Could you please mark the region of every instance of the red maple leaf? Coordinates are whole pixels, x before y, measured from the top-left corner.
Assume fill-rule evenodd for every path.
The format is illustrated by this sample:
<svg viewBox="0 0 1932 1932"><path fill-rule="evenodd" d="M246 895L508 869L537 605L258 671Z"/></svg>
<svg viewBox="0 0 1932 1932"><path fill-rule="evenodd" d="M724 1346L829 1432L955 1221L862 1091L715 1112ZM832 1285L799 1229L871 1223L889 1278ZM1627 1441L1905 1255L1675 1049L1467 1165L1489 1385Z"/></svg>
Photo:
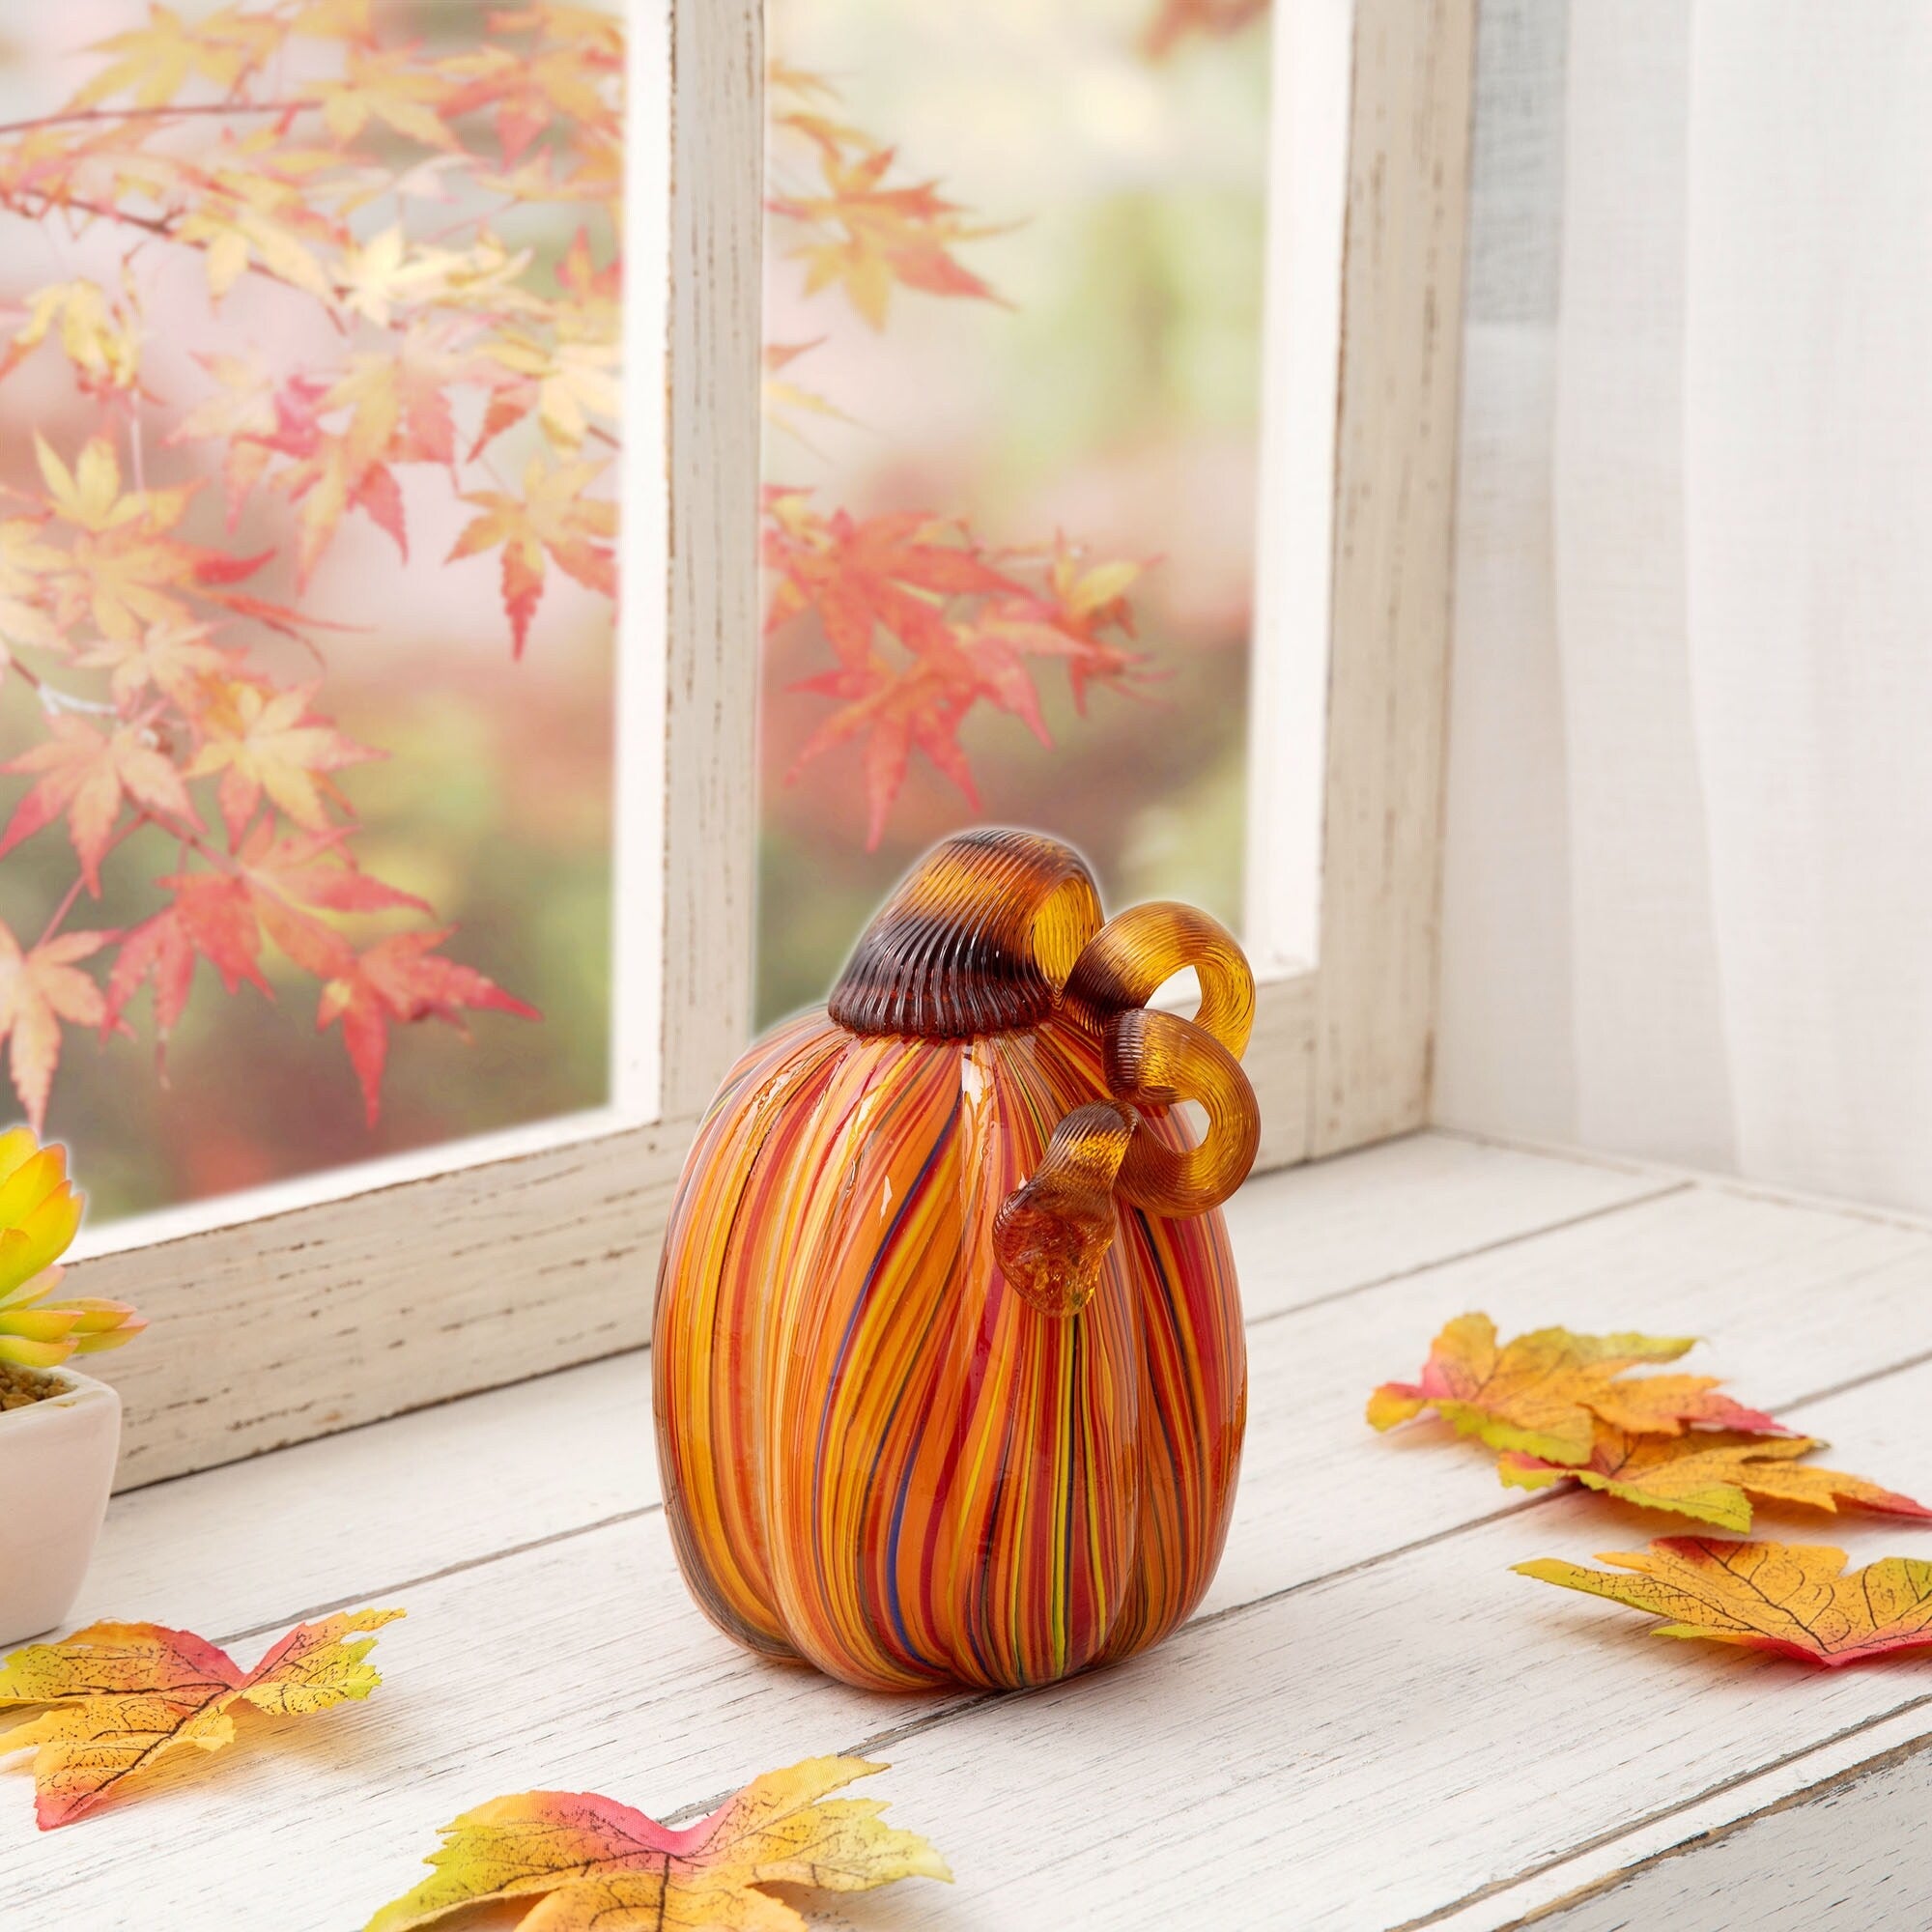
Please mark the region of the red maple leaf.
<svg viewBox="0 0 1932 1932"><path fill-rule="evenodd" d="M377 1123L389 1024L440 1019L465 1032L461 1009L492 1009L533 1020L543 1017L537 1009L504 991L481 973L434 952L452 930L394 934L358 954L347 954L323 989L316 1018L319 1032L341 1018L347 1050L361 1086L369 1124Z"/></svg>

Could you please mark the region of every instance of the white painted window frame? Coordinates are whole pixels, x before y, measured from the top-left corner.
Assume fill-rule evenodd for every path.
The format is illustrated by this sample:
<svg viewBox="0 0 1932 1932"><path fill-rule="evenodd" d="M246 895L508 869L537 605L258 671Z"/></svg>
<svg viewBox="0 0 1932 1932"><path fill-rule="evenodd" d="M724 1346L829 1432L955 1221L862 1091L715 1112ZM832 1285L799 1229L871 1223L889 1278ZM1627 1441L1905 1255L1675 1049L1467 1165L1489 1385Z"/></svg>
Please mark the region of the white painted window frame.
<svg viewBox="0 0 1932 1932"><path fill-rule="evenodd" d="M264 1214L243 1196L102 1238L72 1268L75 1291L134 1299L153 1323L140 1344L102 1364L127 1400L121 1488L132 1487L642 1344L648 1335L658 1244L676 1175L699 1113L750 1030L754 845L763 42L759 0L670 0L668 268L663 408L668 510L661 526L627 504L626 603L664 611L663 647L627 639L618 701L635 726L621 776L619 878L632 882L617 950L621 1013L657 1015L652 1037L619 1036L611 1112L315 1179ZM1249 923L1264 984L1248 1065L1264 1109L1263 1165L1284 1165L1414 1129L1427 1118L1435 976L1440 792L1473 0L1277 0L1278 138L1274 175L1251 795ZM655 402L633 378L633 447L651 447ZM658 359L649 339L633 343L633 372ZM651 327L649 302L634 296L632 327Z"/></svg>

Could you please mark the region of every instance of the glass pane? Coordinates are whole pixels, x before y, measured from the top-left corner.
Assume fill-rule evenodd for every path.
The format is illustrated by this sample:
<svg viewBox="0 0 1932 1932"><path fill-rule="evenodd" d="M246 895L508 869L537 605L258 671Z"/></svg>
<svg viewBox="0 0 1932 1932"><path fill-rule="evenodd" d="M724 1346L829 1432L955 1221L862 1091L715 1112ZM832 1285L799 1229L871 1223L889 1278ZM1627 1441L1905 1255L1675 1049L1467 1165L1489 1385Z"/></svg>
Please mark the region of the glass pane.
<svg viewBox="0 0 1932 1932"><path fill-rule="evenodd" d="M0 1026L11 1022L11 1103L70 1142L99 1219L599 1105L609 1089L618 200L625 54L619 4L483 11L465 0L305 0L274 5L95 3L10 9L0 58Z"/></svg>
<svg viewBox="0 0 1932 1932"><path fill-rule="evenodd" d="M758 1008L763 1021L822 997L866 916L915 855L943 834L974 822L1028 824L1066 837L1090 857L1113 900L1180 896L1240 925L1269 105L1269 28L1258 0L771 0L765 532L770 618L762 701Z"/></svg>

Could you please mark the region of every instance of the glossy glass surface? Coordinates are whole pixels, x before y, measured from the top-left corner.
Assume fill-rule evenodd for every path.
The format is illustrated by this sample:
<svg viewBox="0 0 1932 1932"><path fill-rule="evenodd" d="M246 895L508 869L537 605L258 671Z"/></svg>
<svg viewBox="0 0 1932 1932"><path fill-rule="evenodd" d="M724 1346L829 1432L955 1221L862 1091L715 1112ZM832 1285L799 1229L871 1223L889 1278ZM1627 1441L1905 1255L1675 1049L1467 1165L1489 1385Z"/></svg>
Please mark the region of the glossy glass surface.
<svg viewBox="0 0 1932 1932"><path fill-rule="evenodd" d="M1195 1022L1113 1004L1152 944L1171 946L1178 923L1229 983L1213 1012L1244 1011L1233 942L1184 908L1142 909L1122 945L1102 942L1097 893L1075 854L1036 835L979 832L936 847L865 934L830 1004L778 1028L742 1057L701 1125L674 1204L660 1284L654 1359L662 1475L676 1551L695 1596L719 1626L747 1645L877 1689L957 1682L1007 1689L1050 1681L1156 1642L1197 1604L1218 1561L1234 1493L1245 1415L1245 1353L1233 1261L1217 1208L1254 1156L1255 1104L1231 1048ZM1211 1124L1198 1149L1173 1102L1202 1098ZM987 1031L975 1018L997 1008L1020 1017Z"/></svg>

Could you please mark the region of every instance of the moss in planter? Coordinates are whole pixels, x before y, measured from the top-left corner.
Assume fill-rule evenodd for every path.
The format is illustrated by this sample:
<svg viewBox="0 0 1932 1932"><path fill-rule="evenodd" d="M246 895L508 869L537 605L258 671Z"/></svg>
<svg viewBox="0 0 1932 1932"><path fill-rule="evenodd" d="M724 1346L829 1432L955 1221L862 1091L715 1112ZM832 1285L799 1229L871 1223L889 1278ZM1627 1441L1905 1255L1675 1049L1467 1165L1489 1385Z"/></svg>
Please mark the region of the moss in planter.
<svg viewBox="0 0 1932 1932"><path fill-rule="evenodd" d="M23 1407L65 1392L66 1385L56 1378L35 1371L0 1363L0 1411Z"/></svg>

